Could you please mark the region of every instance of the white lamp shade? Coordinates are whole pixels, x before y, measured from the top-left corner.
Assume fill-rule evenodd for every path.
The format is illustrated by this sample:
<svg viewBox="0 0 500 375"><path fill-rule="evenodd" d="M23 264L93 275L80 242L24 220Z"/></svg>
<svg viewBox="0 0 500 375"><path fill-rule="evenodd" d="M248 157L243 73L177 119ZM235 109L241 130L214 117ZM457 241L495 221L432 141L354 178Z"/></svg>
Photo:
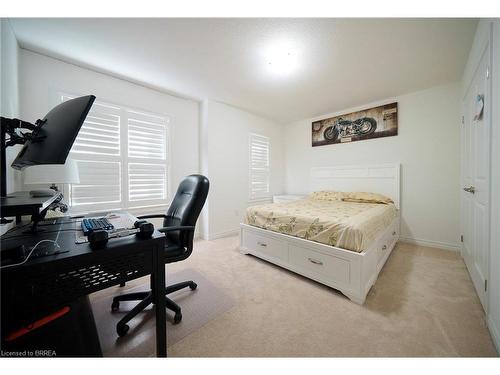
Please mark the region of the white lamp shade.
<svg viewBox="0 0 500 375"><path fill-rule="evenodd" d="M24 184L41 184L74 183L80 183L77 161L71 159L67 159L65 165L39 165L27 167L24 172Z"/></svg>

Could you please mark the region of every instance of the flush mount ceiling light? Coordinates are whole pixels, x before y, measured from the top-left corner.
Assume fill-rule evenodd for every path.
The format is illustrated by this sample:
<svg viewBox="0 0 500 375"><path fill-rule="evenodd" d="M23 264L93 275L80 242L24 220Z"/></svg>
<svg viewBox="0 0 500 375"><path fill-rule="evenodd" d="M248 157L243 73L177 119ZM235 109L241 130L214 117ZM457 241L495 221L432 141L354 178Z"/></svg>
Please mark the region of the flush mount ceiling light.
<svg viewBox="0 0 500 375"><path fill-rule="evenodd" d="M292 46L291 43L285 42L279 42L271 45L267 48L264 55L267 69L271 74L279 76L287 76L294 72L298 69L299 65L298 53L297 49Z"/></svg>

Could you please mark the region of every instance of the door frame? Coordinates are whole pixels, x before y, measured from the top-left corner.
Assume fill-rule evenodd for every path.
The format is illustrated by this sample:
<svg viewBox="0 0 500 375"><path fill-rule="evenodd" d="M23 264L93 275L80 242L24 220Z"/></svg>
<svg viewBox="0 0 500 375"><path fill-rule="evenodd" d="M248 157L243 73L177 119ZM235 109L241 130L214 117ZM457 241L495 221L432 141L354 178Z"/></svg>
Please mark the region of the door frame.
<svg viewBox="0 0 500 375"><path fill-rule="evenodd" d="M492 105L492 72L493 64L492 65L493 54L492 45L493 29L491 24L488 31L488 36L482 44L472 69L474 73L470 75L468 81L464 86L461 103L462 123L460 129L460 191L460 232L462 236L465 232L464 227L465 223L462 193L462 189L465 185L464 165L465 153L464 146L465 120L465 112L466 98L469 92L472 88L472 84L479 68L484 53L488 52L488 66L489 76L486 84L487 92L485 102L485 106L490 112L487 119L489 123L488 151L489 168L488 175L488 184L489 188L488 195L488 210L487 214L488 222L488 235L485 240L486 250L486 267L484 271L484 276L487 284L490 276L491 216L491 206L492 184L491 174L492 164L492 115L491 111ZM463 241L461 241L460 252L472 280L473 278L468 263ZM482 305L486 314L488 313L489 299L489 293L490 289L488 286L485 291L485 297Z"/></svg>

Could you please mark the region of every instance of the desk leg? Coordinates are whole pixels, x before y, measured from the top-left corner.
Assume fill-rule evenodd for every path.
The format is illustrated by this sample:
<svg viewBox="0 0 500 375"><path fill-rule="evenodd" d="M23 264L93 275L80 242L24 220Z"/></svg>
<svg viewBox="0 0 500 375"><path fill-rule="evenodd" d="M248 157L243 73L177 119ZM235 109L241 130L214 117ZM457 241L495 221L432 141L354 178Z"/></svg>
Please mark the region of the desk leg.
<svg viewBox="0 0 500 375"><path fill-rule="evenodd" d="M156 330L156 345L157 357L167 357L166 327L166 302L165 298L166 294L166 287L165 264L162 256L163 252L163 248L155 247L153 257L153 265L155 272L153 279L153 298L155 306Z"/></svg>

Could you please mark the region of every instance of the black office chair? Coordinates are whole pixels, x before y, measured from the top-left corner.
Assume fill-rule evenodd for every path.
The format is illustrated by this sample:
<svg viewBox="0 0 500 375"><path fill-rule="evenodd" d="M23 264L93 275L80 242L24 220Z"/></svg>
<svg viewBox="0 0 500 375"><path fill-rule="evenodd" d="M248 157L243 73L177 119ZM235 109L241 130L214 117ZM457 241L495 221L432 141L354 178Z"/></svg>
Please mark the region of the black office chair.
<svg viewBox="0 0 500 375"><path fill-rule="evenodd" d="M203 175L189 175L181 182L166 215L147 215L139 217L139 219L156 218L163 218L163 227L158 230L167 236L164 254L164 260L166 264L184 260L192 254L195 225L207 197L209 189L209 180ZM141 301L117 323L116 329L119 336L124 336L129 330L128 322L153 302L152 291L126 294L114 297L111 308L115 312L119 307L119 301ZM198 285L192 280L171 285L166 287L166 295L187 287L194 291ZM174 324L179 323L182 319L181 307L166 296L166 307L175 313ZM153 279L150 284L153 285Z"/></svg>

